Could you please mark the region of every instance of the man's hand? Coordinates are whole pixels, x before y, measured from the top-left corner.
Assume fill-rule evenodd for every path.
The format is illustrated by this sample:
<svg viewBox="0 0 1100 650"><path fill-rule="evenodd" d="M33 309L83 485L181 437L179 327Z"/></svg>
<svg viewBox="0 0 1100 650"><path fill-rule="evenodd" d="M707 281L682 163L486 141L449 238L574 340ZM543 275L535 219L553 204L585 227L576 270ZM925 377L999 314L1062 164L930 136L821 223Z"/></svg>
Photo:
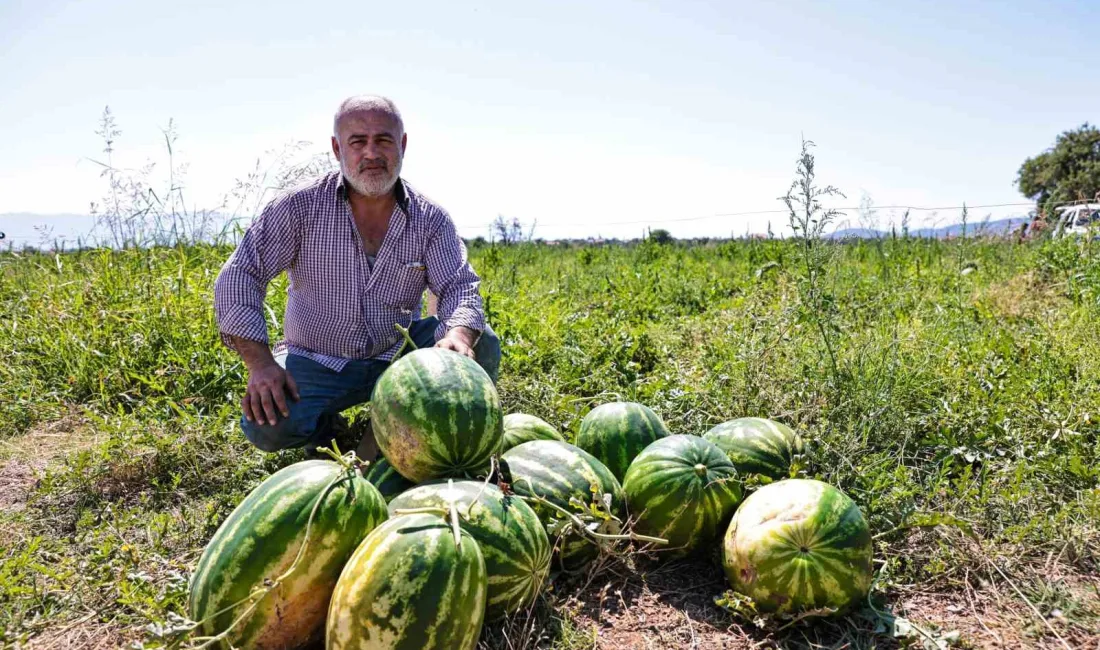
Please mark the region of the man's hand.
<svg viewBox="0 0 1100 650"><path fill-rule="evenodd" d="M475 358L473 347L479 334L474 330L463 326L458 326L450 329L446 335L436 343L436 347L451 350L473 359Z"/></svg>
<svg viewBox="0 0 1100 650"><path fill-rule="evenodd" d="M289 409L287 401L287 394L296 402L301 398L292 375L273 361L270 365L250 369L246 393L242 399L242 408L247 421L254 421L261 425L274 425L278 422L277 412L285 418L289 416Z"/></svg>
<svg viewBox="0 0 1100 650"><path fill-rule="evenodd" d="M247 389L241 403L245 418L260 425L275 425L278 420L278 413L285 417L289 416L287 394L296 402L301 398L292 375L277 364L265 343L231 336L233 345L244 361L249 371Z"/></svg>

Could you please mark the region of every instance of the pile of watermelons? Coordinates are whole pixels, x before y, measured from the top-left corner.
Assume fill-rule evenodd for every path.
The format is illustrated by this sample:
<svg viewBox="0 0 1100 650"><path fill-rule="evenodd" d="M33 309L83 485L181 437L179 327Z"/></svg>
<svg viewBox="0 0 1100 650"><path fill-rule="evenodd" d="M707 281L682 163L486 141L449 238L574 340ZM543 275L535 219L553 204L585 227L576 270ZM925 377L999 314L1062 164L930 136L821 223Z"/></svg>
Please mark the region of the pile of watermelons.
<svg viewBox="0 0 1100 650"><path fill-rule="evenodd" d="M327 649L468 649L476 646L484 621L503 617L533 603L553 567L582 571L605 547L630 538L636 549L653 551L658 560L721 547L722 562L732 588L751 599L760 612L843 611L865 596L871 583L871 538L859 508L837 488L815 480L791 479L791 464L804 453L801 439L791 428L764 418L742 418L721 424L703 435L671 435L659 416L643 404L620 402L599 405L582 420L573 445L548 423L526 414L503 415L497 391L486 373L472 360L449 351L424 348L394 362L377 383L371 401L373 429L383 454L364 474L352 455L300 462L276 472L248 495L216 532L199 561L190 583L189 614L205 640L221 639L225 648L296 648L324 641Z"/></svg>

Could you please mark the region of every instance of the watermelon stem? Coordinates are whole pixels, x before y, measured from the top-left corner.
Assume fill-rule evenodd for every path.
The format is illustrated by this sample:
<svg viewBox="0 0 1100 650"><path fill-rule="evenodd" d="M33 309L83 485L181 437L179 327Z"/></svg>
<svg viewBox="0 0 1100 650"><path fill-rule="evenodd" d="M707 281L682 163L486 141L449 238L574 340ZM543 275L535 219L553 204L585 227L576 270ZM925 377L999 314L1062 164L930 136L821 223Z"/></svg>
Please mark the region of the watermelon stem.
<svg viewBox="0 0 1100 650"><path fill-rule="evenodd" d="M435 514L444 517L450 516L448 508L427 506L426 507L412 508L401 508L394 510L394 514L399 516L415 514Z"/></svg>
<svg viewBox="0 0 1100 650"><path fill-rule="evenodd" d="M415 343L411 337L407 328L403 327L399 324L395 323L395 327L402 335L404 339L402 345L394 356L395 359L401 356L407 346L414 350L418 349Z"/></svg>
<svg viewBox="0 0 1100 650"><path fill-rule="evenodd" d="M356 464L361 465L367 464L358 459L354 451L350 451L345 454L342 454L335 439L333 439L330 447L323 447L319 446L315 449L320 453L327 455L344 468L349 471L356 469Z"/></svg>
<svg viewBox="0 0 1100 650"><path fill-rule="evenodd" d="M479 491L475 497L466 508L465 517L467 519L472 515L472 511L474 504L479 502L486 489L497 472L499 468L499 460L495 454L490 457L490 466L489 471Z"/></svg>
<svg viewBox="0 0 1100 650"><path fill-rule="evenodd" d="M459 520L466 520L470 517L468 513L459 514L455 499L448 503L446 508L437 506L428 506L408 509L400 508L395 510L394 514L400 516L415 514L435 514L440 516L449 521L457 549L461 547L460 527ZM449 487L453 487L453 479L448 480Z"/></svg>
<svg viewBox="0 0 1100 650"><path fill-rule="evenodd" d="M455 502L452 501L449 505L449 514L451 526L455 541L456 548L461 548L461 542L459 520L459 516Z"/></svg>
<svg viewBox="0 0 1100 650"><path fill-rule="evenodd" d="M572 522L575 529L582 534L598 540L628 540L641 541L659 544L669 544L667 539L637 534L632 532L625 534L619 534L615 535L595 532L589 529L581 518L558 505L553 503L540 495L528 496L517 494L514 495L525 501L538 503L546 506L558 512L566 517ZM521 477L519 481L526 481L533 494L535 490L527 477Z"/></svg>

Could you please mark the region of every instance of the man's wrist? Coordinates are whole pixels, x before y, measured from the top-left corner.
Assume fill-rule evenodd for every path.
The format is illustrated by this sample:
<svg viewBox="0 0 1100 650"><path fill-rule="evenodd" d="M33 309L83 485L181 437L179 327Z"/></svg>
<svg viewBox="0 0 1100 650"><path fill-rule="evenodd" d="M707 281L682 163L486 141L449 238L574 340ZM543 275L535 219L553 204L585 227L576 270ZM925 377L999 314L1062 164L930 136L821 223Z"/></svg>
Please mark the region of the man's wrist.
<svg viewBox="0 0 1100 650"><path fill-rule="evenodd" d="M276 363L268 345L263 342L230 335L234 347L244 362L250 372L258 368L266 367Z"/></svg>
<svg viewBox="0 0 1100 650"><path fill-rule="evenodd" d="M446 336L454 339L463 343L468 347L473 348L481 333L471 328L464 326L454 326L448 330Z"/></svg>

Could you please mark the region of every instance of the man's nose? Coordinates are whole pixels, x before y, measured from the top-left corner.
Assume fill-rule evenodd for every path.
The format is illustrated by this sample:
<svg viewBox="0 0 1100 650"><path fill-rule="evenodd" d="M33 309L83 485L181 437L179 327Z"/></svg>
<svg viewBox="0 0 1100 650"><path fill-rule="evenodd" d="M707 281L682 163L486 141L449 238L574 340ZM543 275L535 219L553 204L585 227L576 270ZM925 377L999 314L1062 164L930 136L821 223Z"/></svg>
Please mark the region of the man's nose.
<svg viewBox="0 0 1100 650"><path fill-rule="evenodd" d="M363 152L364 157L370 159L384 159L381 146L375 142L368 142Z"/></svg>

